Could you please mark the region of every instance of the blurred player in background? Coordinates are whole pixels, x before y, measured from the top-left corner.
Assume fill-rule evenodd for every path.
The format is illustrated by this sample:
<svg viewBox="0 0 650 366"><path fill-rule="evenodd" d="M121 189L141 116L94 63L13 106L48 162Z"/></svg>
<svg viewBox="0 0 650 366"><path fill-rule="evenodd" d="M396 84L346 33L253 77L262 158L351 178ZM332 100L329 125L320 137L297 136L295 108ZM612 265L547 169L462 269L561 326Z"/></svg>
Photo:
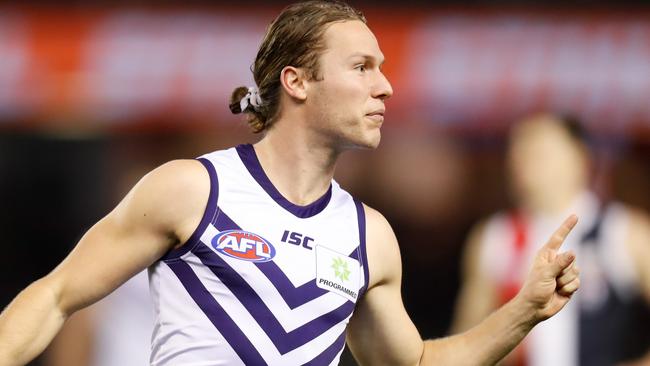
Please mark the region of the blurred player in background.
<svg viewBox="0 0 650 366"><path fill-rule="evenodd" d="M464 283L457 306L453 332L466 330L514 296L520 288L542 237L557 220L568 212L576 212L581 218L581 223L566 243L567 247L577 252L583 280L576 299L560 314L532 331L530 335L508 358L508 365L557 366L609 366L640 357L650 346L650 243L650 224L645 213L616 202L603 202L589 189L590 161L584 131L576 121L551 115L534 115L515 125L510 134L508 160L511 182L517 204L515 209L493 215L478 225L469 236L464 262Z"/></svg>
<svg viewBox="0 0 650 366"><path fill-rule="evenodd" d="M399 248L391 227L380 213L354 199L332 179L339 155L350 148L377 148L387 100L393 89L381 70L383 55L362 14L341 2L316 1L296 4L285 9L268 28L252 69L257 86L236 88L230 104L231 112L247 114L251 127L264 135L258 143L209 153L196 160L175 160L147 174L116 208L86 233L71 254L52 272L20 293L0 316L0 366L28 363L48 345L70 314L101 299L131 277L148 267L155 317L150 363L156 365L211 364L336 365L346 342L359 363L371 365L484 365L497 363L538 323L558 313L568 302L580 284L574 253L558 251L578 219L569 216L538 251L524 286L518 295L475 327L459 335L424 342L406 312L400 295L401 267Z"/></svg>

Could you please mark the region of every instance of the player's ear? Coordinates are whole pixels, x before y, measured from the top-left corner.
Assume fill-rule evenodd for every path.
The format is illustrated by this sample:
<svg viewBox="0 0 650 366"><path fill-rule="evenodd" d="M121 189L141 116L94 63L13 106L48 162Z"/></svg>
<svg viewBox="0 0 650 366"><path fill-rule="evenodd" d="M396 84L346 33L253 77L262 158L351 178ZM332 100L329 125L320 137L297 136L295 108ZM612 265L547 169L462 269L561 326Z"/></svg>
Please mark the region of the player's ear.
<svg viewBox="0 0 650 366"><path fill-rule="evenodd" d="M282 69L281 73L280 78L281 83L286 93L293 98L301 101L305 100L307 96L306 89L306 81L305 74L303 69L291 66L287 66Z"/></svg>

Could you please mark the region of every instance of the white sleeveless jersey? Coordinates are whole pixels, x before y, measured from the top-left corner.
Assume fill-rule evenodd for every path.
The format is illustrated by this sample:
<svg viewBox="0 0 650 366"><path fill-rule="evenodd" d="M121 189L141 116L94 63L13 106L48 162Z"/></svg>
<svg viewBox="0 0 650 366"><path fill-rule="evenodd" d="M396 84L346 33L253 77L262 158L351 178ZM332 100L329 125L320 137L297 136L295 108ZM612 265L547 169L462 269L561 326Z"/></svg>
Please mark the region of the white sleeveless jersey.
<svg viewBox="0 0 650 366"><path fill-rule="evenodd" d="M365 217L362 205L333 182L325 195L309 206L296 206L281 195L266 176L251 145L240 145L235 148L211 153L199 158L210 174L211 189L206 210L199 226L184 246L167 254L150 268L149 275L155 314L151 360L151 365L336 365L344 347L346 326L358 300L367 288L368 271L365 247Z"/></svg>

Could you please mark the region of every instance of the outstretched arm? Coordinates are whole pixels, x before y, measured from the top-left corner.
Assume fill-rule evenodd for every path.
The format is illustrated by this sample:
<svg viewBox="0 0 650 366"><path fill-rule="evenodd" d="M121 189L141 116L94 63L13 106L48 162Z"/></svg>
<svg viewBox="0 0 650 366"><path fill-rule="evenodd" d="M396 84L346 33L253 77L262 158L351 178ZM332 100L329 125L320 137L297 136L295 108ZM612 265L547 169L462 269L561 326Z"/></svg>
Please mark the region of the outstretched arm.
<svg viewBox="0 0 650 366"><path fill-rule="evenodd" d="M396 239L389 225L379 213L366 207L368 254L370 269L370 288L358 305L349 327L348 342L353 354L361 364L376 365L483 365L494 364L511 351L536 324L558 312L567 302L579 286L578 271L574 264L574 255L570 253L558 253L560 246L577 221L575 216L570 216L539 251L524 287L514 299L489 316L477 326L461 334L441 339L423 341L404 309L400 295L401 267Z"/></svg>
<svg viewBox="0 0 650 366"><path fill-rule="evenodd" d="M184 242L198 224L206 204L209 190L209 179L205 170L198 161L176 161L166 164L148 174L139 182L116 208L87 232L67 258L49 274L33 283L19 294L0 316L0 365L24 365L42 352L59 330L67 317L75 311L104 297L128 279L154 262L171 248Z"/></svg>

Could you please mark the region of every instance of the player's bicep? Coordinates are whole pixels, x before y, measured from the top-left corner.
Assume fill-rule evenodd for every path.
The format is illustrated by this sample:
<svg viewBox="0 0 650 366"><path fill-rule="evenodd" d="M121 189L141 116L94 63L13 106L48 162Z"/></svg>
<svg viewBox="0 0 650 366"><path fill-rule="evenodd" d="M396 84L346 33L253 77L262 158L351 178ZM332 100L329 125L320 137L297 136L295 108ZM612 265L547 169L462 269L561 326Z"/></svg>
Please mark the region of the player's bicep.
<svg viewBox="0 0 650 366"><path fill-rule="evenodd" d="M67 313L69 313L96 301L109 293L139 271L146 267L148 262L153 260L157 253L153 245L141 244L154 241L161 243L161 239L148 234L143 230L138 231L128 234L115 223L115 219L109 215L99 222L88 231L67 258L49 275L45 279L53 282L55 286L59 285L59 307Z"/></svg>
<svg viewBox="0 0 650 366"><path fill-rule="evenodd" d="M59 300L59 306L64 312L69 313L94 302L105 296L131 277L145 268L158 259L179 241L176 230L181 214L195 212L203 197L208 195L199 189L194 195L175 175L187 173L187 167L181 166L188 163L171 163L155 170L143 178L114 210L88 230L68 257L51 273L43 280L54 289ZM177 201L171 197L183 197L184 201ZM190 170L197 168L190 165Z"/></svg>
<svg viewBox="0 0 650 366"><path fill-rule="evenodd" d="M360 365L417 365L421 356L423 347L420 335L405 310L401 298L399 291L387 285L380 285L369 290L360 303L350 321L347 336L347 342L353 355Z"/></svg>
<svg viewBox="0 0 650 366"><path fill-rule="evenodd" d="M378 212L366 207L367 231L367 249L370 275L368 291L360 300L350 321L347 334L347 342L353 354L359 363L363 365L417 365L422 354L423 343L417 330L407 313L404 307L401 296L401 260L396 238L390 226Z"/></svg>

